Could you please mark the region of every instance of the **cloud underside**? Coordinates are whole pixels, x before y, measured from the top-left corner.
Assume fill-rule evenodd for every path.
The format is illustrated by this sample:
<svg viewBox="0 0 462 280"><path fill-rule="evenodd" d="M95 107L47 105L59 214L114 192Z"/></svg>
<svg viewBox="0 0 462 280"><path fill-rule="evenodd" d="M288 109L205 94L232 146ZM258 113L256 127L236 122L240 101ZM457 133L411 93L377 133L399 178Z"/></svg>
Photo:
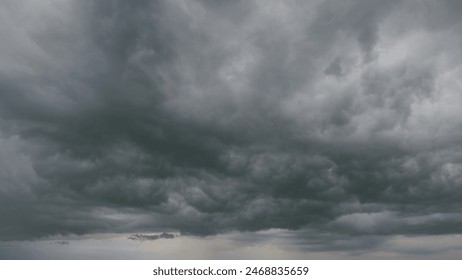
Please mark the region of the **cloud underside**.
<svg viewBox="0 0 462 280"><path fill-rule="evenodd" d="M333 235L452 234L462 231L462 147L461 83L462 41L461 3L455 0L377 1L356 0L346 1L105 1L17 1L7 0L0 4L0 219L0 240L32 239L55 235L102 233L123 233L172 231L201 236L236 231L257 231L269 229L306 229Z"/></svg>

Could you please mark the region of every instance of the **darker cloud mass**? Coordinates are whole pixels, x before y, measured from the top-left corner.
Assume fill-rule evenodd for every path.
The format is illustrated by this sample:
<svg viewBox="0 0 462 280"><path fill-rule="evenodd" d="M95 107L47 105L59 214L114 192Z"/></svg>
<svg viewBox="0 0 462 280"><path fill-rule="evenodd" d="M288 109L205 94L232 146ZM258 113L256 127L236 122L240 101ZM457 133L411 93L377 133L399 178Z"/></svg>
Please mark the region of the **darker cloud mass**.
<svg viewBox="0 0 462 280"><path fill-rule="evenodd" d="M208 235L236 231L255 231L278 228L330 233L340 239L350 235L369 235L374 243L380 235L401 234L443 234L460 232L462 223L460 204L462 197L462 116L460 112L462 23L459 16L462 8L458 1L296 1L116 1L7 1L0 3L0 219L0 240L28 240L58 235L101 233L127 233L133 241L173 238L173 234L148 235L135 233L171 231L194 235Z"/></svg>

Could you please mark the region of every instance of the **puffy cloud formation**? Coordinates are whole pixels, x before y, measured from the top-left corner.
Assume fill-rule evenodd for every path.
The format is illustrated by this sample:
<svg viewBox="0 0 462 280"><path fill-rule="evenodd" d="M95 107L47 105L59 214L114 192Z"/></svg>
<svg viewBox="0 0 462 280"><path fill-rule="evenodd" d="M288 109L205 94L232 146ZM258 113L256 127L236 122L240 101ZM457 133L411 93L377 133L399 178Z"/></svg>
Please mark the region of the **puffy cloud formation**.
<svg viewBox="0 0 462 280"><path fill-rule="evenodd" d="M148 1L4 0L0 5L0 200L0 240L24 240L56 235L103 233L124 233L172 231L201 236L238 231L255 231L271 229L308 229L337 238L344 235L451 234L461 231L462 167L462 78L462 2L454 0L430 1L328 0L306 1L220 1L198 0Z"/></svg>

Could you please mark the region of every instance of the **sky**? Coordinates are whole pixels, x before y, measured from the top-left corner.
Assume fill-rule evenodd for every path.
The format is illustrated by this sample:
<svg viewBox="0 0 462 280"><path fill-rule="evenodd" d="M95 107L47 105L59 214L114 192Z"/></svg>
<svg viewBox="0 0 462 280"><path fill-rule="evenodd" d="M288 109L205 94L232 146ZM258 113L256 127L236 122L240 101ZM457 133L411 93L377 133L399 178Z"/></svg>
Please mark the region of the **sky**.
<svg viewBox="0 0 462 280"><path fill-rule="evenodd" d="M431 258L462 259L462 111L462 2L458 0L309 0L169 0L149 1L97 0L1 0L0 9L0 259L189 259L267 258L280 259Z"/></svg>

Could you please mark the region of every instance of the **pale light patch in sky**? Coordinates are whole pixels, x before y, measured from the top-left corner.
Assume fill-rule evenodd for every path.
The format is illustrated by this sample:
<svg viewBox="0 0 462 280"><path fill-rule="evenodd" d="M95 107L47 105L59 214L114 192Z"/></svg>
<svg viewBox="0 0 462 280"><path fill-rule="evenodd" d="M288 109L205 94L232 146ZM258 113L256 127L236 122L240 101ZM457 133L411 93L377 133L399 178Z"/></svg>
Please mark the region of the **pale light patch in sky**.
<svg viewBox="0 0 462 280"><path fill-rule="evenodd" d="M79 237L73 236L57 237L34 241L22 241L0 242L1 252L0 259L12 259L21 258L25 254L31 259L453 259L462 253L462 245L454 245L461 244L462 235L420 236L411 236L393 235L380 242L373 250L358 247L353 250L355 241L358 245L362 242L360 237L331 244L324 244L315 239L311 245L301 245L296 243L295 232L279 230L269 230L264 232L250 233L233 233L209 237L177 236L172 239L160 239L148 241L129 240L125 234L98 234ZM324 250L319 246L338 246L337 249ZM366 236L362 239L372 238L370 236Z"/></svg>

